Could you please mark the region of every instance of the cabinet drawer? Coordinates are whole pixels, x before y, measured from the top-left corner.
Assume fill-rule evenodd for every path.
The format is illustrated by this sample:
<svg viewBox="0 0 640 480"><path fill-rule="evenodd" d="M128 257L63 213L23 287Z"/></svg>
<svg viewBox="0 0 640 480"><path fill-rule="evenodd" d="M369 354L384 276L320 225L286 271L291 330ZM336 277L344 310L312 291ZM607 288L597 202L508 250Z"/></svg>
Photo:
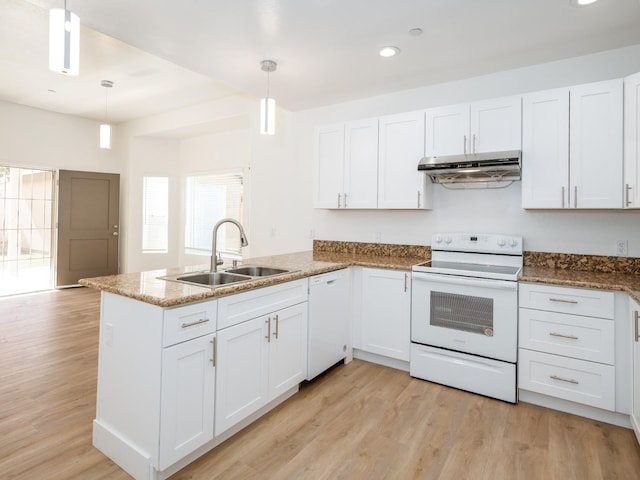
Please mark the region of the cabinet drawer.
<svg viewBox="0 0 640 480"><path fill-rule="evenodd" d="M614 361L614 324L612 320L572 315L520 308L519 313L519 347L528 349L613 365Z"/></svg>
<svg viewBox="0 0 640 480"><path fill-rule="evenodd" d="M220 298L218 302L218 329L222 329L295 304L307 301L308 295L308 280L305 278L268 287L256 289L242 293Z"/></svg>
<svg viewBox="0 0 640 480"><path fill-rule="evenodd" d="M519 288L519 306L533 309L612 319L614 318L614 296L613 292L591 289L556 286L550 285L520 283Z"/></svg>
<svg viewBox="0 0 640 480"><path fill-rule="evenodd" d="M615 411L615 368L611 366L522 349L520 348L518 366L518 385L520 389L528 390L571 401L612 411Z"/></svg>
<svg viewBox="0 0 640 480"><path fill-rule="evenodd" d="M214 300L205 302L177 307L170 309L164 311L163 338L163 347L169 346L207 334L216 332L217 301Z"/></svg>

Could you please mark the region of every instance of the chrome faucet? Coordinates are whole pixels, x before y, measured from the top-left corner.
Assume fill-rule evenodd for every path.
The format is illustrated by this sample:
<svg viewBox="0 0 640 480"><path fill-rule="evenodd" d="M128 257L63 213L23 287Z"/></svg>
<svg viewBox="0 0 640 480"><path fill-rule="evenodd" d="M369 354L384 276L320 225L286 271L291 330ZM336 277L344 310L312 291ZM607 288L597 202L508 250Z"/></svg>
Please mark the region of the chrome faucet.
<svg viewBox="0 0 640 480"><path fill-rule="evenodd" d="M212 235L212 246L211 265L210 269L213 273L217 271L217 266L223 264L223 261L221 257L217 252L217 236L218 230L221 225L225 223L233 223L239 228L241 246L245 248L248 244L248 241L246 235L242 226L238 221L232 218L224 218L215 224Z"/></svg>

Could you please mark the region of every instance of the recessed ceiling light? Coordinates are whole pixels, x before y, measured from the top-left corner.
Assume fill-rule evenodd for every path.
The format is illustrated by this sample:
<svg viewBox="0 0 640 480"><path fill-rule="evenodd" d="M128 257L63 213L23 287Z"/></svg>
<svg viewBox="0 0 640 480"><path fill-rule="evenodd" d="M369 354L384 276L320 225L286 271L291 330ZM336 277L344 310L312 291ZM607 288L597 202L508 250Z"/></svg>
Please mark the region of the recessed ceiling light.
<svg viewBox="0 0 640 480"><path fill-rule="evenodd" d="M589 5L594 3L598 0L570 0L570 4L577 7Z"/></svg>
<svg viewBox="0 0 640 480"><path fill-rule="evenodd" d="M385 57L392 57L400 53L400 49L398 47L392 46L386 46L382 48L381 48L379 52L380 56Z"/></svg>

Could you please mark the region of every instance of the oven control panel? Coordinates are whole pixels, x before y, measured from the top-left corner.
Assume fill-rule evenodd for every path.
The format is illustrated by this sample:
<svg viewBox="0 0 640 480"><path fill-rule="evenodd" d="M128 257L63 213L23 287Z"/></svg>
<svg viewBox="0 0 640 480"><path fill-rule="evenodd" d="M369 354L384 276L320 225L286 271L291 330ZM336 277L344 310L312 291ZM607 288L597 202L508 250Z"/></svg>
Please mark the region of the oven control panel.
<svg viewBox="0 0 640 480"><path fill-rule="evenodd" d="M523 249L523 241L521 236L497 234L457 233L440 233L432 235L432 242L431 246L432 250L452 251L456 251L478 253L494 253L518 255L522 255Z"/></svg>

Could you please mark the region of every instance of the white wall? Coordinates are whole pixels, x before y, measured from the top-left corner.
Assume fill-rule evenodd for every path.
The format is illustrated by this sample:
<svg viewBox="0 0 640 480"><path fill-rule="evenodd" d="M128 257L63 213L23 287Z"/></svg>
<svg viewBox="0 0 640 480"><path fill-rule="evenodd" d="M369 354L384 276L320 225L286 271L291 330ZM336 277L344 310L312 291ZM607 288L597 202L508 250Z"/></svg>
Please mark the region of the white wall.
<svg viewBox="0 0 640 480"><path fill-rule="evenodd" d="M121 127L126 138L127 184L125 188L126 224L123 230L124 271L128 272L187 265L207 265L209 257L184 254L184 222L183 213L185 176L194 173L217 172L240 168L245 173L243 222L250 245L242 251L244 258L291 252L308 247L308 242L301 241L308 233L311 223L310 206L306 198L311 177L304 162L299 162L294 155L294 137L292 113L278 109L276 136L263 136L258 133L259 100L234 97L131 122ZM142 176L152 173L170 176L170 246L168 254L142 254L141 249L141 220Z"/></svg>
<svg viewBox="0 0 640 480"><path fill-rule="evenodd" d="M112 173L122 173L122 164L118 140L118 128L113 128L114 144L111 150L99 149L99 122L51 112L7 102L0 101L0 163L15 166L55 170L60 169Z"/></svg>
<svg viewBox="0 0 640 480"><path fill-rule="evenodd" d="M448 190L440 185L434 185L434 207L432 211L337 211L308 209L316 239L374 242L378 231L384 243L429 245L432 233L448 231L470 231L520 234L525 238L525 250L606 255L613 255L615 239L629 240L629 256L640 257L640 212L630 211L526 211L521 208L520 182L501 190ZM640 71L640 44L632 47L453 82L340 104L297 113L293 117L296 140L295 162L304 162L304 173L300 180L306 183L304 203L312 205L312 183L310 175L313 165L313 130L320 125L471 101L616 78ZM311 242L302 235L299 239L299 245L310 248Z"/></svg>

